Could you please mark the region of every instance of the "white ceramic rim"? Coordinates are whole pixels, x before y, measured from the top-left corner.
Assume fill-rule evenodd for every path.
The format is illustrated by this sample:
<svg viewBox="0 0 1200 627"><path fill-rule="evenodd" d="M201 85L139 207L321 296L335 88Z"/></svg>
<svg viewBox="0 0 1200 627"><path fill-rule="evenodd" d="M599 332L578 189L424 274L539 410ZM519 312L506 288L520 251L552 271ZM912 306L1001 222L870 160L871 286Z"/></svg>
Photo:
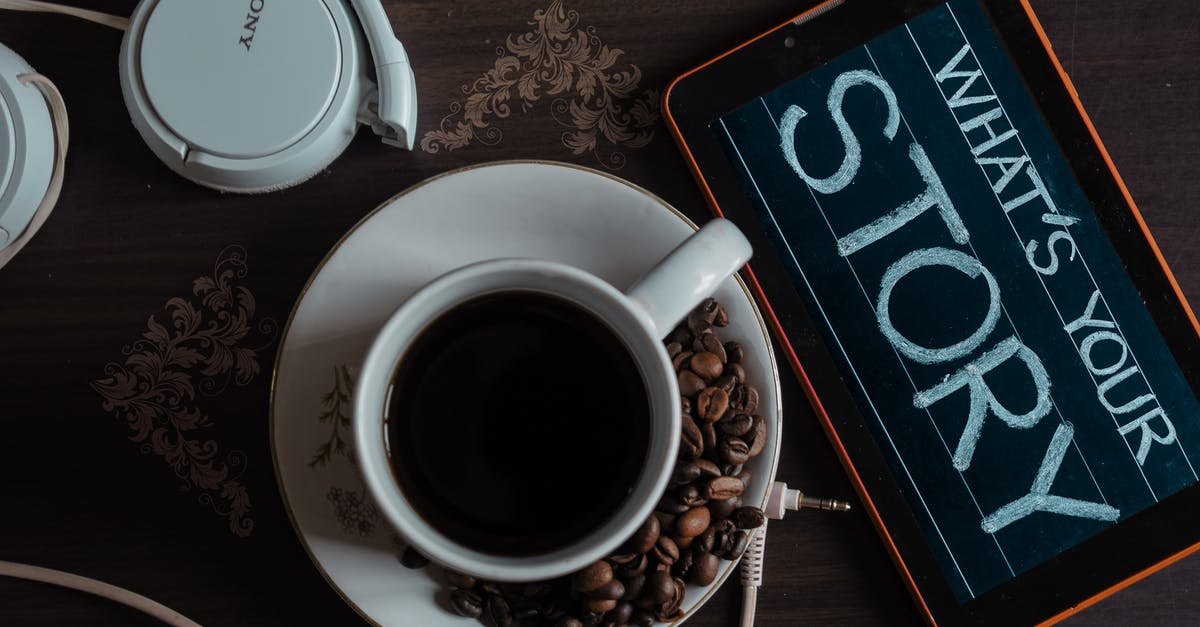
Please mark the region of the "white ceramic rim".
<svg viewBox="0 0 1200 627"><path fill-rule="evenodd" d="M355 388L352 427L357 461L365 483L385 519L417 550L441 565L482 578L499 581L531 581L551 579L572 573L614 552L650 516L671 475L678 451L680 414L678 386L668 353L637 304L604 280L578 268L556 262L532 259L495 259L468 265L438 277L417 291L395 311L381 329L366 356ZM438 317L462 303L485 295L506 292L538 292L561 298L591 313L621 340L640 369L650 408L650 429L645 462L630 494L605 522L574 542L550 552L526 556L505 556L489 554L458 544L433 527L411 507L392 473L386 442L386 404L391 392L392 376L411 343Z"/></svg>

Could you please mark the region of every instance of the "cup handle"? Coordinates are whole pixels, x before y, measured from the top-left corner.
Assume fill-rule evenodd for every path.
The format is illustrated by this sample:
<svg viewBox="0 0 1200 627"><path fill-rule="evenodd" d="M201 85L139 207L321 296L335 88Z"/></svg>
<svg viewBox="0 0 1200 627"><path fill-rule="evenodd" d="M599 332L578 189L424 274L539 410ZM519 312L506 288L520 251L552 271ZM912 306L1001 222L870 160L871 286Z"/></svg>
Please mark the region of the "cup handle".
<svg viewBox="0 0 1200 627"><path fill-rule="evenodd" d="M751 258L752 250L750 243L733 223L723 218L718 218L711 221L683 242L629 288L626 293L644 312L658 337L663 338L700 302L714 293L721 282L742 267Z"/></svg>

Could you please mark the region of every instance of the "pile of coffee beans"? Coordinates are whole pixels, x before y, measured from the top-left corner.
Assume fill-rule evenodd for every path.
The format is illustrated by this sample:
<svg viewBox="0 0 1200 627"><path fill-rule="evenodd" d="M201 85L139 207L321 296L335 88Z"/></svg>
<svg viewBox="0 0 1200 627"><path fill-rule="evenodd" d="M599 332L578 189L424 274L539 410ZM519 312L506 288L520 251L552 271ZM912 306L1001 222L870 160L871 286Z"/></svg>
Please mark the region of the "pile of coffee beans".
<svg viewBox="0 0 1200 627"><path fill-rule="evenodd" d="M664 341L678 376L682 408L682 425L679 455L669 487L653 513L617 552L568 577L546 582L516 584L487 582L453 571L445 572L451 606L460 615L476 618L488 626L547 625L562 627L648 625L681 617L687 582L703 587L714 581L724 560L737 560L749 544L749 534L765 522L760 508L742 505L742 495L751 480L751 472L742 465L762 452L766 444L768 423L757 412L760 394L746 379L743 347L736 342L722 342L716 330L729 324L728 314L715 299L707 299L694 310ZM419 563L420 559L406 558L405 562Z"/></svg>

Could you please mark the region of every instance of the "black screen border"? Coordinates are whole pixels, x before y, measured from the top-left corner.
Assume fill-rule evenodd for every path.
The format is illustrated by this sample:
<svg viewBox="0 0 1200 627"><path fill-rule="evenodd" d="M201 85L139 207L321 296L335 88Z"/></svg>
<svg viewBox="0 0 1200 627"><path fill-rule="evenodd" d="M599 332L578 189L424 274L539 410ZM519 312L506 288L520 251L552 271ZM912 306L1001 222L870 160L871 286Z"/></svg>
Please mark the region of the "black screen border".
<svg viewBox="0 0 1200 627"><path fill-rule="evenodd" d="M1194 484L962 605L958 603L883 455L873 439L821 336L780 260L761 254L751 262L751 283L773 320L774 326L831 439L927 621L952 625L1002 625L1059 619L1200 548L1200 533L1190 514L1200 508L1200 484ZM664 94L664 109L669 125L717 214L735 221L759 252L773 249L709 125L742 105L936 7L947 0L836 0L824 3L680 77ZM1110 240L1196 396L1200 398L1200 337L1187 307L1117 176L1050 50L1025 0L977 0L986 12Z"/></svg>

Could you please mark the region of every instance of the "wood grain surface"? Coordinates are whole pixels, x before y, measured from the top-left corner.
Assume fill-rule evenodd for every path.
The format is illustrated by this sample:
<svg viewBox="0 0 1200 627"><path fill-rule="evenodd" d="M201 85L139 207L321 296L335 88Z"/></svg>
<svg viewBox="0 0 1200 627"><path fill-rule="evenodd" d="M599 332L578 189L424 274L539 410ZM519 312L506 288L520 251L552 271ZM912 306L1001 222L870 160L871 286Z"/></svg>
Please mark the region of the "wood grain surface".
<svg viewBox="0 0 1200 627"><path fill-rule="evenodd" d="M564 0L568 33L580 33L613 72L637 72L636 81L597 84L620 113L616 124L601 124L570 112L571 93L554 95L550 84L521 94L518 80L501 100L504 58L525 59L520 35L535 31L553 2L393 0L384 3L417 71L422 146L410 153L385 147L362 131L344 155L314 179L295 188L266 196L221 195L176 177L150 153L129 122L116 72L120 33L65 17L0 12L0 39L59 85L70 108L72 133L66 185L58 208L37 237L0 276L0 558L70 570L133 589L208 625L359 624L359 619L322 580L297 541L276 488L267 436L268 389L278 332L267 325L252 352L260 371L244 378L231 366L197 378L208 423L193 429L144 434L103 403L121 395L97 382L114 384L153 315L164 321L172 297L199 302L193 280L213 274L217 256L233 244L246 252L241 284L254 296L256 320L284 321L310 272L341 234L379 203L423 178L463 165L515 158L562 160L612 171L658 194L699 222L709 214L657 114L657 99L672 77L805 8L805 2L697 0L679 5L625 0ZM1033 0L1033 5L1188 297L1200 302L1200 4L1192 0ZM757 624L916 624L920 619L862 511L845 515L799 512L771 526ZM1200 559L1193 556L1070 619L1077 625L1200 623ZM151 622L118 606L75 593L0 577L0 625L137 625ZM794 380L784 386L786 425L779 478L820 496L851 497L851 489ZM728 584L689 624L728 625L736 622L740 591ZM77 1L72 4L119 14L130 14L134 0ZM177 452L176 437L193 437L200 449Z"/></svg>

